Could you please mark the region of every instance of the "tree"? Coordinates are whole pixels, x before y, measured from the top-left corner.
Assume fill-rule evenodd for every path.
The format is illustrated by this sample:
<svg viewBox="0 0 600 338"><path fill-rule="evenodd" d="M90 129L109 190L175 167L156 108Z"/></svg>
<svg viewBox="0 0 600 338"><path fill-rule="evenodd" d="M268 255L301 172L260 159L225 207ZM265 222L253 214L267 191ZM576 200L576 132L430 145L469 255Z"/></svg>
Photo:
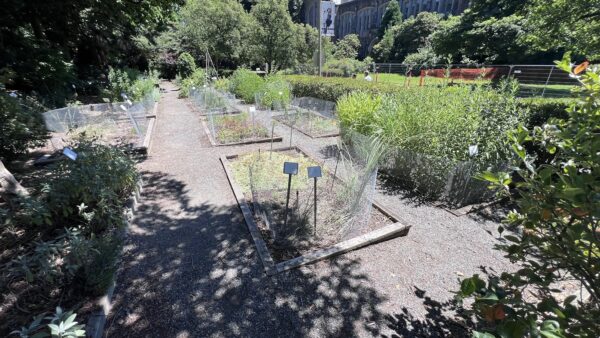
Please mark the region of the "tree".
<svg viewBox="0 0 600 338"><path fill-rule="evenodd" d="M358 55L359 50L361 46L360 40L357 34L347 34L344 38L340 40L336 43L334 48L333 57L337 59L341 59L346 58L355 59Z"/></svg>
<svg viewBox="0 0 600 338"><path fill-rule="evenodd" d="M561 47L572 50L582 55L586 55L592 60L600 60L600 17L600 0L532 0L527 10L527 25L530 31L526 41L541 49Z"/></svg>
<svg viewBox="0 0 600 338"><path fill-rule="evenodd" d="M252 7L251 14L254 19L253 26L251 30L251 47L253 58L256 63L268 63L271 70L282 69L295 65L302 58L306 55L307 50L315 50L301 41L305 40L307 28L302 25L294 24L288 11L288 4L286 0L259 0L257 4Z"/></svg>
<svg viewBox="0 0 600 338"><path fill-rule="evenodd" d="M416 17L412 17L405 21L387 30L382 40L375 47L375 51L376 59L383 61L402 61L409 54L417 52L419 47L423 47L429 44L431 34L438 29L441 21L441 16L435 13L421 12Z"/></svg>
<svg viewBox="0 0 600 338"><path fill-rule="evenodd" d="M27 91L34 90L47 96L50 104L61 105L72 90L71 86L77 77L98 76L109 64L130 63L134 65L143 65L145 61L140 59L133 37L143 33L154 33L161 30L181 1L159 0L151 0L138 2L128 1L118 1L67 0L63 1L10 1L3 3L2 19L0 25L0 71L13 74L5 83L6 87Z"/></svg>
<svg viewBox="0 0 600 338"><path fill-rule="evenodd" d="M478 337L597 337L600 330L600 224L600 140L596 132L600 129L600 67L590 67L585 63L573 69L569 54L557 66L582 83L581 100L568 110L569 116L566 120L553 119L531 131L521 126L509 134L509 142L523 166L517 172L520 178L516 185L518 210L511 212L505 221L515 229L518 225L523 231L504 236L504 243L500 245L510 260L519 264L520 270L491 277L487 283L476 275L462 281L459 298L475 298L470 312L475 314L487 332L474 334ZM513 182L509 172L492 173L484 172L480 178L490 181L502 192L509 194ZM551 155L548 162L537 164L533 155L526 150L532 143ZM558 294L554 291L564 283L574 281L581 283L581 290L567 290L568 294Z"/></svg>
<svg viewBox="0 0 600 338"><path fill-rule="evenodd" d="M387 29L396 25L400 24L402 21L402 14L400 6L398 1L394 0L388 2L385 12L382 18L380 27L379 27L377 35L378 39L382 39Z"/></svg>
<svg viewBox="0 0 600 338"><path fill-rule="evenodd" d="M217 66L228 65L233 66L248 59L246 42L248 37L248 29L251 25L251 18L244 10L241 4L235 0L189 0L181 10L181 19L178 29L183 48L188 51L198 59L203 58L206 51L210 53L212 60Z"/></svg>

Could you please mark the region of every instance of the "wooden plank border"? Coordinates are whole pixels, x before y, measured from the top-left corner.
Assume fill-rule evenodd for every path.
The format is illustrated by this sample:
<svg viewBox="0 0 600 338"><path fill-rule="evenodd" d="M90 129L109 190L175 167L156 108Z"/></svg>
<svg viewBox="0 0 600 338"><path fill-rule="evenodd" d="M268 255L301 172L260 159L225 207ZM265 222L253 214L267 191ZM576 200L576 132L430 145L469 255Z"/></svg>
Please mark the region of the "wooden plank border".
<svg viewBox="0 0 600 338"><path fill-rule="evenodd" d="M220 159L231 187L241 210L247 227L254 242L259 256L267 274L268 275L272 275L276 273L275 264L272 258L265 242L254 220L254 217L246 200L241 189L235 181L232 174L229 159L224 154Z"/></svg>
<svg viewBox="0 0 600 338"><path fill-rule="evenodd" d="M333 245L327 248L313 251L301 256L282 262L275 264L263 238L254 220L254 216L246 200L240 187L236 182L232 173L230 161L244 155L252 153L255 151L231 155L222 155L220 159L231 187L244 217L246 224L257 249L258 254L262 262L266 272L269 276L302 266L314 263L321 260L329 258L374 244L401 236L406 236L412 226L400 223L400 218L393 212L382 205L375 199L372 205L386 216L390 218L394 223L384 227ZM314 161L319 162L303 149L297 146L273 149L274 152L280 152L284 151L295 150ZM332 175L331 171L326 168L325 169ZM333 179L340 179L337 175Z"/></svg>

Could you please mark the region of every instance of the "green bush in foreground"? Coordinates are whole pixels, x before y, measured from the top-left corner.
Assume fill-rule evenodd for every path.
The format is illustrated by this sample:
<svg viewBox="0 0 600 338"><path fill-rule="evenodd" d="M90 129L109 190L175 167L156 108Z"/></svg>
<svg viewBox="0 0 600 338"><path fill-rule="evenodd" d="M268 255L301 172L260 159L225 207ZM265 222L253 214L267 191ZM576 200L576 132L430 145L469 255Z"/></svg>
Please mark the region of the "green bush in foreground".
<svg viewBox="0 0 600 338"><path fill-rule="evenodd" d="M487 283L477 275L462 281L458 299L474 300L473 304L466 307L469 315L475 315L479 324L478 331L474 331L473 336L490 338L497 337L519 338L524 337L597 337L600 330L600 231L600 131L600 67L586 68L585 64L572 70L569 54L557 65L583 84L582 101L568 108L568 119L552 119L546 124L530 130L520 126L509 134L512 149L524 166L518 172L523 181L516 182L518 211L511 212L505 221L512 227L521 227L522 233L503 236L505 241L500 247L511 261L519 263L519 271L489 277ZM481 178L491 181L502 192L507 193L513 183L508 172L491 173L486 171ZM555 157L546 164L535 165L534 156L524 149L529 142L544 148ZM561 285L575 282L581 282L581 289L561 291Z"/></svg>
<svg viewBox="0 0 600 338"><path fill-rule="evenodd" d="M255 103L255 94L259 93L262 88L264 84L264 80L259 76L255 73L249 70L245 69L237 69L232 75L229 79L230 81L230 89L235 95L243 100L247 103Z"/></svg>
<svg viewBox="0 0 600 338"><path fill-rule="evenodd" d="M270 75L265 79L264 83L259 92L260 104L264 107L269 108L280 109L289 106L292 100L291 87L290 85L283 77L275 75Z"/></svg>

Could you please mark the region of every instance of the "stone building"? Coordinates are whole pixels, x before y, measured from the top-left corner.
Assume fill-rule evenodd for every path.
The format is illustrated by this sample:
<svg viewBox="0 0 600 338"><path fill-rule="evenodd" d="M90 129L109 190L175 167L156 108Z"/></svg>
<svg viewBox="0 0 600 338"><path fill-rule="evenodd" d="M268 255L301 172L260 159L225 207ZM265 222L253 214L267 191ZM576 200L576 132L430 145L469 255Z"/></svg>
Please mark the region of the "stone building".
<svg viewBox="0 0 600 338"><path fill-rule="evenodd" d="M361 49L360 54L363 56L367 54L376 42L376 34L379 27L389 1L396 1L394 0L341 0L336 10L335 35L336 39L340 39L349 34L357 34L361 41ZM457 15L463 12L469 5L469 0L398 0L404 18L414 16L421 12L436 12L447 15ZM318 1L314 0L306 0L307 8L316 8ZM312 23L308 19L313 17L307 16L307 23ZM319 20L314 15L315 20Z"/></svg>

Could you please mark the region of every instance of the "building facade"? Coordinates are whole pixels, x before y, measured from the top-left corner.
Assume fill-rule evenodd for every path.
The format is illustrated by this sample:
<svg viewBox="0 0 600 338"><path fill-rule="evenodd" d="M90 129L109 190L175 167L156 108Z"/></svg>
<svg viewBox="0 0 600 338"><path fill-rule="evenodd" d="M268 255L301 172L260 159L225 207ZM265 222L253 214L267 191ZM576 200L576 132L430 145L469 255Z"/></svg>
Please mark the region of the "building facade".
<svg viewBox="0 0 600 338"><path fill-rule="evenodd" d="M376 41L377 31L381 24L382 19L389 1L399 1L401 10L404 18L415 16L421 12L435 12L447 15L457 15L463 12L469 5L469 0L346 0L342 0L337 7L336 12L335 35L336 39L340 39L349 34L357 34L361 41L361 49L360 54L364 56L371 50ZM316 8L318 1L308 0Z"/></svg>

